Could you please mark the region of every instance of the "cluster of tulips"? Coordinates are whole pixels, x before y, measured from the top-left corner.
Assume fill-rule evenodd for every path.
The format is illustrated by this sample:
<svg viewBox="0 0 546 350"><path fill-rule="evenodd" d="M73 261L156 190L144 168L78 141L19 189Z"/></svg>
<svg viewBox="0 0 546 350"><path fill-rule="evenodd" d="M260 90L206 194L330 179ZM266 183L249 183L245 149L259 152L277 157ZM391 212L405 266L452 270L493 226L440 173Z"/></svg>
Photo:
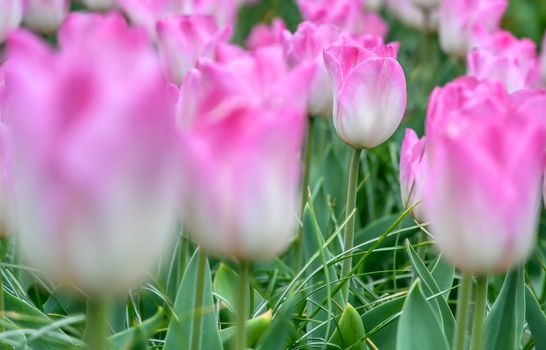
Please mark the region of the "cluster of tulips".
<svg viewBox="0 0 546 350"><path fill-rule="evenodd" d="M389 0L385 2L354 0L298 0L304 21L291 33L280 18L254 28L243 48L229 42L239 6L252 1L232 0L83 0L88 9L107 12L69 12L69 0L2 0L0 7L0 42L5 40L0 75L0 214L3 234L16 233L25 261L60 283L77 286L92 297L125 291L141 281L176 235L180 221L204 253L235 259L242 265L277 256L302 237L297 228L306 191L303 148L309 117L332 116L335 129L352 153L349 169L344 250L352 250L357 180L361 151L383 144L398 129L406 109L406 77L397 59L398 43L384 43L388 26L374 10L383 5L405 23L428 30L438 30L440 45L447 54L467 58L467 75L435 89L430 97L424 138L407 129L400 154L400 183L403 200L417 221L424 223L445 257L465 274L483 276L492 272L503 272L525 261L534 246L545 163L546 129L546 90L542 89L541 67L535 44L498 28L508 0ZM55 47L30 30L46 35L57 34ZM342 276L351 272L351 258L343 262ZM348 283L342 295L347 299Z"/></svg>

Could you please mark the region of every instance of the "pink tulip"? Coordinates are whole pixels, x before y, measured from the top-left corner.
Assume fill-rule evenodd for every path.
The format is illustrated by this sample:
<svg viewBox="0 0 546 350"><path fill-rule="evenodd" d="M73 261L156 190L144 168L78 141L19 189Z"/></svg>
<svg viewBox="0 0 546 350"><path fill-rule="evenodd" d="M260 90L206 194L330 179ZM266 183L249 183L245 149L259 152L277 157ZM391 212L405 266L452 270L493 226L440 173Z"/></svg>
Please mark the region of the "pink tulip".
<svg viewBox="0 0 546 350"><path fill-rule="evenodd" d="M0 4L0 44L3 43L6 38L8 33L18 27L21 21L22 17L22 0L3 0Z"/></svg>
<svg viewBox="0 0 546 350"><path fill-rule="evenodd" d="M50 33L57 30L67 15L69 10L70 0L24 0L24 4L23 21L24 25L34 31L45 33Z"/></svg>
<svg viewBox="0 0 546 350"><path fill-rule="evenodd" d="M523 39L519 40L509 32L505 31L498 31L487 36L480 42L478 47L468 53L467 60L468 74L481 78L486 78L498 80L504 83L508 90L512 92L520 89L537 87L540 82L540 70L536 50L536 46L532 40L528 39Z"/></svg>
<svg viewBox="0 0 546 350"><path fill-rule="evenodd" d="M269 47L220 62L202 61L199 65L201 73L189 74L185 82L191 79L194 89L182 89L182 98L193 102L193 109L183 114L195 114L188 127L184 128L186 171L184 198L186 219L193 235L202 247L212 253L248 260L265 259L273 257L283 251L290 243L295 232L298 206L300 165L299 154L303 139L306 116L305 111L306 92L309 84L311 70L302 67L289 71L286 66L281 48Z"/></svg>
<svg viewBox="0 0 546 350"><path fill-rule="evenodd" d="M287 28L284 22L281 18L275 18L270 25L264 24L259 24L254 27L248 37L246 41L246 47L252 50L263 47L275 45L282 45L285 34Z"/></svg>
<svg viewBox="0 0 546 350"><path fill-rule="evenodd" d="M420 30L426 28L431 31L436 31L438 26L438 11L437 7L427 7L429 13L426 13L424 8L417 5L411 0L388 0L387 5L388 10L394 15L403 23L408 26Z"/></svg>
<svg viewBox="0 0 546 350"><path fill-rule="evenodd" d="M444 51L451 55L463 57L474 46L476 37L482 31L493 32L499 28L500 21L507 7L507 0L443 0L440 5L438 22L439 24L439 37L441 46Z"/></svg>
<svg viewBox="0 0 546 350"><path fill-rule="evenodd" d="M0 123L0 237L5 237L10 234L13 228L14 216L14 204L9 173L10 168L11 146L10 135L3 122L3 105L7 102L7 93L5 85L5 78L9 63L0 66L0 120L2 120Z"/></svg>
<svg viewBox="0 0 546 350"><path fill-rule="evenodd" d="M324 59L328 70L334 81L334 125L339 136L347 143L356 148L372 148L386 141L397 129L403 117L406 106L406 82L403 70L396 59L397 53L397 45L393 44L373 46L357 45L353 43L341 43L332 46L324 51Z"/></svg>
<svg viewBox="0 0 546 350"><path fill-rule="evenodd" d="M171 16L157 22L157 35L159 48L167 74L172 82L178 85L181 83L188 70L194 67L200 57L211 57L218 43L229 40L231 31L228 27L220 31L216 24L215 19L211 16L196 15L192 16Z"/></svg>
<svg viewBox="0 0 546 350"><path fill-rule="evenodd" d="M351 34L359 36L365 34L374 35L378 35L384 38L388 32L388 27L381 17L374 13L365 11L361 0L299 0L297 1L302 13L303 19L317 24L333 24L347 31Z"/></svg>
<svg viewBox="0 0 546 350"><path fill-rule="evenodd" d="M466 94L467 102L451 104L452 109L445 109L451 116L427 135L427 151L432 164L425 190L425 212L432 233L447 259L462 270L471 273L484 273L504 271L524 261L534 246L542 176L544 169L544 149L546 145L546 128L542 118L546 110L546 97L526 92L521 96L509 96L507 91L498 91L500 84L478 85ZM446 98L445 95L436 94L435 98ZM536 112L529 113L531 105Z"/></svg>
<svg viewBox="0 0 546 350"><path fill-rule="evenodd" d="M400 179L401 195L403 203L406 207L410 207L416 205L412 211L414 218L420 222L425 222L424 207L422 202L424 199L424 188L426 184L426 177L429 170L429 166L425 148L425 136L420 140L413 129L407 129L405 135L401 148L400 161Z"/></svg>
<svg viewBox="0 0 546 350"><path fill-rule="evenodd" d="M323 55L323 50L336 42L340 37L342 33L338 27L326 24L316 25L311 22L304 22L299 25L297 30L293 35L289 35L285 40L285 48L289 64L293 66L304 63L309 63L315 66L315 72L311 84L311 90L309 98L308 113L313 116L327 116L331 115L333 108L333 85L325 65Z"/></svg>
<svg viewBox="0 0 546 350"><path fill-rule="evenodd" d="M164 247L170 240L176 213L179 170L177 166L179 142L174 123L174 102L165 91L166 84L159 59L143 31L129 27L122 17L114 14L109 16L73 14L66 21L59 33L60 50L54 50L26 31L15 32L9 39L7 48L11 66L7 87L10 97L6 114L13 138L13 181L18 214L17 221L23 253L30 264L62 282L74 284L90 292L122 291L143 279Z"/></svg>

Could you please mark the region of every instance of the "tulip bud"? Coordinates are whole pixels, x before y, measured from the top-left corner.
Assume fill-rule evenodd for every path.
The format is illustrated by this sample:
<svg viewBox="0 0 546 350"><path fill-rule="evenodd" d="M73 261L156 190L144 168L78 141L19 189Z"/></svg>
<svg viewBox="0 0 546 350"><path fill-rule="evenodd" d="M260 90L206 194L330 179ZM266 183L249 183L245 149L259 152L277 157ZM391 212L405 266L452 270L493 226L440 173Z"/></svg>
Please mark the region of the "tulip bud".
<svg viewBox="0 0 546 350"><path fill-rule="evenodd" d="M24 5L23 21L24 25L34 31L45 33L50 33L56 31L63 21L68 13L70 4L69 0L25 0Z"/></svg>
<svg viewBox="0 0 546 350"><path fill-rule="evenodd" d="M22 17L22 0L3 0L0 4L0 44L4 42L8 33L12 30L18 27L21 21Z"/></svg>
<svg viewBox="0 0 546 350"><path fill-rule="evenodd" d="M157 22L157 33L158 43L162 59L170 80L177 85L181 83L188 70L194 67L200 57L210 57L214 54L214 50L219 42L228 42L231 33L230 29L219 30L213 17L207 16L193 15L195 16L174 16L166 18Z"/></svg>
<svg viewBox="0 0 546 350"><path fill-rule="evenodd" d="M464 57L469 50L474 46L476 37L482 31L493 32L499 28L500 21L507 7L507 0L445 0L441 2L438 21L439 25L439 38L442 49L447 53L454 56Z"/></svg>
<svg viewBox="0 0 546 350"><path fill-rule="evenodd" d="M311 75L309 69L300 67L290 71L286 68L282 50L277 47L267 47L220 63L203 60L199 65L201 74L188 76L192 84L196 84L195 78L199 78L197 89L185 89L186 93L196 92L185 98L198 101L192 107L195 114L190 126L184 131L185 173L184 199L186 219L193 236L202 247L212 253L244 260L254 260L271 258L283 251L290 243L295 232L298 206L300 169L299 153L302 145L306 117L305 112L306 93Z"/></svg>
<svg viewBox="0 0 546 350"><path fill-rule="evenodd" d="M536 50L536 46L532 40L528 39L523 39L519 40L509 32L505 31L497 31L497 32L487 35L480 41L478 46L467 55L468 74L483 79L485 78L498 80L504 83L510 93L511 92L526 88L531 88L539 86L540 80L540 70Z"/></svg>
<svg viewBox="0 0 546 350"><path fill-rule="evenodd" d="M323 55L323 50L338 40L341 34L341 30L336 26L324 24L322 25L316 25L311 22L304 22L299 25L297 30L294 34L287 37L284 44L288 61L293 66L304 63L312 64L315 68L315 73L312 80L308 106L308 113L313 116L328 116L332 113L333 107L333 85L325 65Z"/></svg>
<svg viewBox="0 0 546 350"><path fill-rule="evenodd" d="M425 149L425 136L420 140L412 129L407 129L405 135L401 148L400 159L400 179L401 195L404 206L409 207L416 205L412 211L416 220L420 222L426 222L423 208L424 206L422 202L424 198L424 187L426 184L426 177L429 165Z"/></svg>
<svg viewBox="0 0 546 350"><path fill-rule="evenodd" d="M406 106L406 82L403 70L396 59L397 53L397 45L392 44L369 47L343 42L332 46L324 51L324 59L328 70L334 81L334 110L333 115L334 125L339 136L347 143L356 148L372 148L386 141L397 129L403 117Z"/></svg>
<svg viewBox="0 0 546 350"><path fill-rule="evenodd" d="M488 88L496 85L486 85L478 88L474 86L473 93L480 96L474 100L470 91L468 102L449 111L451 117L427 135L427 151L433 165L427 179L425 191L425 213L432 233L447 259L463 271L478 274L504 271L524 261L532 250L534 244L540 199L541 180L544 169L544 149L546 145L546 129L544 123L537 115L546 113L546 98L531 96L509 96ZM454 98L441 94L436 94L435 98ZM541 113L529 113L531 105Z"/></svg>
<svg viewBox="0 0 546 350"><path fill-rule="evenodd" d="M12 177L17 207L17 225L24 257L49 276L92 292L124 291L143 279L171 238L173 222L176 218L179 169L176 165L179 155L177 151L178 143L174 122L174 104L165 92L166 84L159 59L143 31L129 27L122 17L114 14L109 16L73 14L66 21L59 33L60 50L53 50L36 37L25 31L15 32L10 38L7 49L10 66L7 88L10 98L6 115L13 136Z"/></svg>

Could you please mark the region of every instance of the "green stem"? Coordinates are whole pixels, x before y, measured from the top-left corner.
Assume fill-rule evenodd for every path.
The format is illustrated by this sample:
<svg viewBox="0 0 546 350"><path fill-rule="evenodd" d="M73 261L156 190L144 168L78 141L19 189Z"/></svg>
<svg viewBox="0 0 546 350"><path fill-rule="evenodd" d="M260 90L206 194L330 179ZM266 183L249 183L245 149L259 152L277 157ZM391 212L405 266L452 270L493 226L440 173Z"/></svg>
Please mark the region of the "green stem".
<svg viewBox="0 0 546 350"><path fill-rule="evenodd" d="M462 284L459 292L457 306L457 323L455 337L453 341L453 350L465 350L465 340L467 328L471 294L472 280L472 274L463 273Z"/></svg>
<svg viewBox="0 0 546 350"><path fill-rule="evenodd" d="M88 299L87 312L87 319L85 335L85 341L89 350L109 350L108 341L108 304L107 299L103 296L95 296Z"/></svg>
<svg viewBox="0 0 546 350"><path fill-rule="evenodd" d="M356 213L352 214L356 206L356 202L358 178L361 150L359 149L353 148L349 169L347 190L346 203L346 217L351 216L346 225L344 235L344 252L348 254L349 251L352 250L354 243L354 229ZM342 290L342 296L345 304L348 302L349 289L350 285L348 278L352 268L352 257L346 257L343 261L341 276L345 278Z"/></svg>
<svg viewBox="0 0 546 350"><path fill-rule="evenodd" d="M482 275L477 277L477 284L475 290L475 305L473 323L472 333L472 337L471 350L484 350L484 327L483 327L486 309L487 297L487 275Z"/></svg>
<svg viewBox="0 0 546 350"><path fill-rule="evenodd" d="M200 349L203 308L205 274L206 270L207 258L205 253L199 248L198 253L198 261L196 281L195 302L194 307L193 322L191 342L191 349Z"/></svg>
<svg viewBox="0 0 546 350"><path fill-rule="evenodd" d="M314 118L309 118L309 122L306 137L304 153L304 164L302 184L302 189L300 211L300 217L303 217L303 213L309 197L308 193L311 171L311 165L314 133L313 132ZM298 231L298 234L294 243L295 250L294 251L293 268L295 274L301 267L303 259L303 225L301 225Z"/></svg>
<svg viewBox="0 0 546 350"><path fill-rule="evenodd" d="M239 288L237 298L237 317L235 345L235 350L246 350L246 332L245 323L247 319L248 315L247 304L247 297L249 294L249 263L245 261L240 261L239 272Z"/></svg>
<svg viewBox="0 0 546 350"><path fill-rule="evenodd" d="M178 284L181 283L184 274L187 266L188 255L189 245L189 239L182 233L180 237L179 256L179 263L178 280Z"/></svg>

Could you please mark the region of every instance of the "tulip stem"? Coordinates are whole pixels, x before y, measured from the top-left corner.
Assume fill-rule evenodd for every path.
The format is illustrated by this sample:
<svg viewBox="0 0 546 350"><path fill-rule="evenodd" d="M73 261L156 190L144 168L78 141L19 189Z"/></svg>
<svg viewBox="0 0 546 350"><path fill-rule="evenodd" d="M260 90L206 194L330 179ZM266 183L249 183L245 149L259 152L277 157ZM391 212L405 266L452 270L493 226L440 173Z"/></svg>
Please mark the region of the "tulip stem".
<svg viewBox="0 0 546 350"><path fill-rule="evenodd" d="M196 281L195 302L194 307L193 322L191 344L191 349L200 349L203 308L204 292L205 276L207 261L207 257L200 247L197 252L198 256L198 261Z"/></svg>
<svg viewBox="0 0 546 350"><path fill-rule="evenodd" d="M89 299L87 305L87 315L85 335L85 341L89 350L109 350L108 341L108 304L107 299L103 296L94 296Z"/></svg>
<svg viewBox="0 0 546 350"><path fill-rule="evenodd" d="M486 275L477 276L477 284L475 288L475 304L473 322L471 350L484 350L484 330L483 325L485 316L487 299L487 285L488 283Z"/></svg>
<svg viewBox="0 0 546 350"><path fill-rule="evenodd" d="M343 279L342 298L346 304L348 301L350 283L348 279L352 268L352 259L349 253L352 249L354 244L354 230L356 213L352 214L356 206L356 202L358 179L361 149L353 148L350 162L348 178L346 202L346 217L351 216L345 227L344 236L344 252L349 255L343 261L342 270L341 275Z"/></svg>
<svg viewBox="0 0 546 350"><path fill-rule="evenodd" d="M304 153L304 164L302 184L300 215L303 222L303 213L308 200L309 200L309 186L311 171L311 165L314 133L313 132L313 118L309 118ZM303 228L303 224L301 224L295 242L294 258L293 263L294 263L293 268L295 274L300 270L303 259L303 237L304 233Z"/></svg>
<svg viewBox="0 0 546 350"><path fill-rule="evenodd" d="M464 273L462 277L462 284L458 292L457 313L456 317L457 319L456 331L452 349L455 350L465 350L465 341L467 330L468 318L470 306L471 290L473 280L471 274Z"/></svg>
<svg viewBox="0 0 546 350"><path fill-rule="evenodd" d="M245 324L247 319L248 313L247 306L248 302L247 298L249 294L249 276L250 264L245 261L240 261L239 270L239 289L237 299L237 319L235 345L235 350L246 350L246 331Z"/></svg>

